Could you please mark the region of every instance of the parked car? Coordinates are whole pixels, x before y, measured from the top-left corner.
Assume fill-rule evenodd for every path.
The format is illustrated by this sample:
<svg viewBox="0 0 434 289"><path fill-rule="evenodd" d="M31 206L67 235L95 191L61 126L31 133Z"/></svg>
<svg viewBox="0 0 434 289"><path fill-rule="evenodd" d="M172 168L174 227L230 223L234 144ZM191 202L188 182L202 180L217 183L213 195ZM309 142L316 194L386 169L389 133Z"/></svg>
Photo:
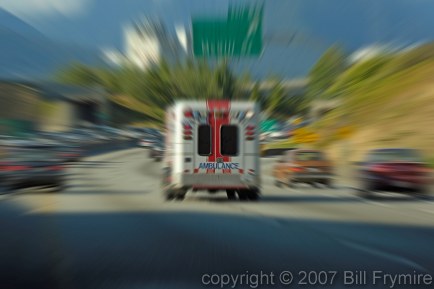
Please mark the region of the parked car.
<svg viewBox="0 0 434 289"><path fill-rule="evenodd" d="M97 126L97 129L102 132L103 132L112 139L122 140L127 139L132 139L136 136L135 135L133 132L126 130L116 128L108 126L103 125L101 126Z"/></svg>
<svg viewBox="0 0 434 289"><path fill-rule="evenodd" d="M138 145L143 148L149 148L154 144L159 142L163 142L163 139L155 136L147 136L138 141Z"/></svg>
<svg viewBox="0 0 434 289"><path fill-rule="evenodd" d="M290 187L294 187L296 183L307 183L316 186L318 183L323 184L329 187L333 187L333 165L326 157L323 152L318 150L294 149L285 152L278 160L273 169L273 174L275 185L280 186L284 184Z"/></svg>
<svg viewBox="0 0 434 289"><path fill-rule="evenodd" d="M69 134L77 138L82 140L83 144L90 144L106 142L106 141L110 140L110 137L105 133L103 131L90 129L86 128L78 128L70 131Z"/></svg>
<svg viewBox="0 0 434 289"><path fill-rule="evenodd" d="M164 153L164 143L162 142L158 142L153 144L152 144L150 148L149 155L152 158L156 161L159 162L163 159Z"/></svg>
<svg viewBox="0 0 434 289"><path fill-rule="evenodd" d="M0 157L0 192L7 193L20 188L35 186L48 186L55 187L60 191L64 189L65 185L65 179L66 173L63 159L59 155L58 151L51 147L43 146L10 146L6 147L2 147L2 153Z"/></svg>
<svg viewBox="0 0 434 289"><path fill-rule="evenodd" d="M362 194L366 197L370 197L376 191L392 190L420 195L424 195L428 193L430 184L432 179L432 171L422 159L421 155L417 150L406 148L384 148L382 149L375 149L368 152L363 161L356 163L359 167L357 171L357 175Z"/></svg>
<svg viewBox="0 0 434 289"><path fill-rule="evenodd" d="M146 137L150 137L161 136L161 134L159 130L154 128L138 127L127 127L127 130L133 134L135 136L132 138L137 138L135 139L140 140Z"/></svg>
<svg viewBox="0 0 434 289"><path fill-rule="evenodd" d="M56 151L57 151L58 156L66 162L76 162L78 161L84 156L83 149L77 146L70 145L68 146L58 146L52 149Z"/></svg>

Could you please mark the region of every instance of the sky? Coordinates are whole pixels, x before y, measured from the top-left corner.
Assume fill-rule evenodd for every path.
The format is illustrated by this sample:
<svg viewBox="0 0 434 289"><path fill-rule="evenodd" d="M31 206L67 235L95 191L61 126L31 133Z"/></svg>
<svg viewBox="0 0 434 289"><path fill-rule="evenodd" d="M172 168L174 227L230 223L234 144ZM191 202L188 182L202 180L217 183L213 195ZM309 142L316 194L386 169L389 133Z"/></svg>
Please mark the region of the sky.
<svg viewBox="0 0 434 289"><path fill-rule="evenodd" d="M47 35L58 39L67 40L86 44L90 46L105 46L118 45L122 40L122 27L134 19L143 15L150 16L157 16L168 22L182 23L187 24L191 15L199 14L222 15L226 12L229 1L225 0L218 1L210 0L181 0L177 1L165 0L0 0L0 7L19 17Z"/></svg>
<svg viewBox="0 0 434 289"><path fill-rule="evenodd" d="M260 59L246 59L247 65L259 65L266 62L271 73L278 74L289 70L292 65L297 74L303 74L331 44L338 43L347 50L352 51L371 45L388 44L405 45L434 39L434 0L264 0L264 32L265 52ZM171 26L190 23L191 18L225 16L229 4L260 2L261 0L93 0L0 0L0 7L19 17L51 38L88 47L103 49L122 49L123 43L122 29L127 23L142 16L158 17ZM288 41L295 32L296 36L289 46Z"/></svg>
<svg viewBox="0 0 434 289"><path fill-rule="evenodd" d="M431 15L434 10L434 1L429 0L286 0L265 0L265 29L282 34L292 31L299 31L318 40L324 37L325 42L342 41L354 45L375 41L407 41L413 41L415 37L422 38L427 32L428 25L434 25L434 19ZM0 0L0 6L31 24L44 33L55 38L77 42L91 46L104 46L119 45L122 41L122 26L141 15L162 17L167 22L188 24L190 17L210 15L225 15L229 3L236 3L259 2L259 0L240 0L234 1L222 0L68 0ZM355 33L350 33L353 28Z"/></svg>

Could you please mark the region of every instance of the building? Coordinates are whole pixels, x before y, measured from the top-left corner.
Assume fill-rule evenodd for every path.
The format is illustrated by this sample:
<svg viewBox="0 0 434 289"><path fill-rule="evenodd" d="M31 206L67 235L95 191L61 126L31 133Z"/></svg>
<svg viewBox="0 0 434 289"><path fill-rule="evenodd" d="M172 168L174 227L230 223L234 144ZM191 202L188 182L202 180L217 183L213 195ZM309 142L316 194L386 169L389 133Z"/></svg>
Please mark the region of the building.
<svg viewBox="0 0 434 289"><path fill-rule="evenodd" d="M75 86L57 84L55 83L41 83L22 81L16 81L4 80L0 82L0 134L12 134L37 130L48 131L63 131L84 124L98 124L107 121L109 113L109 104L106 93L100 89L92 89Z"/></svg>
<svg viewBox="0 0 434 289"><path fill-rule="evenodd" d="M191 54L191 36L186 30L184 26L176 26L171 32L159 19L149 19L144 17L131 23L124 27L124 43L123 52L112 49L104 49L103 54L108 63L118 66L125 65L133 65L144 70L148 69L163 60L170 64L173 64Z"/></svg>
<svg viewBox="0 0 434 289"><path fill-rule="evenodd" d="M155 20L144 19L139 21L134 22L126 27L124 31L124 53L123 53L125 62L132 64L140 68L145 70L149 68L163 60L171 64L176 63L179 59L185 55L185 49L176 34L168 31L161 21ZM179 30L176 32L180 35L181 31Z"/></svg>

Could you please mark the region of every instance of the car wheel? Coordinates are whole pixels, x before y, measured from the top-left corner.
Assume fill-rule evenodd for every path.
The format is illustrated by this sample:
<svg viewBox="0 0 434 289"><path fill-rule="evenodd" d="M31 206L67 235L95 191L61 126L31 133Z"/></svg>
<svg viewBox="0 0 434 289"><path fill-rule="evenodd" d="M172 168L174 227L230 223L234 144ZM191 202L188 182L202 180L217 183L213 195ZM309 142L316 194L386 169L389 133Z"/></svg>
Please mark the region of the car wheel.
<svg viewBox="0 0 434 289"><path fill-rule="evenodd" d="M61 192L65 191L66 187L66 185L62 183L60 183L56 185L55 188L56 188L58 192Z"/></svg>
<svg viewBox="0 0 434 289"><path fill-rule="evenodd" d="M237 191L233 190L228 189L227 191L226 189L227 198L230 200L236 200L236 192Z"/></svg>
<svg viewBox="0 0 434 289"><path fill-rule="evenodd" d="M10 187L6 185L2 184L0 184L0 195L2 195L9 194L13 192L13 189Z"/></svg>
<svg viewBox="0 0 434 289"><path fill-rule="evenodd" d="M335 187L332 180L326 180L322 182L322 184L331 189L335 189Z"/></svg>
<svg viewBox="0 0 434 289"><path fill-rule="evenodd" d="M292 189L296 188L296 186L295 182L291 181L293 180L288 180L287 186Z"/></svg>
<svg viewBox="0 0 434 289"><path fill-rule="evenodd" d="M282 188L282 183L278 180L276 179L274 182L274 184L275 186L280 188L281 186Z"/></svg>
<svg viewBox="0 0 434 289"><path fill-rule="evenodd" d="M368 192L372 192L376 190L377 188L377 186L371 181L366 179L366 176L364 180L363 178L361 181L361 190L368 191Z"/></svg>
<svg viewBox="0 0 434 289"><path fill-rule="evenodd" d="M369 190L365 190L363 189L358 191L358 195L362 198L367 199L372 199L374 197L374 193L373 192Z"/></svg>
<svg viewBox="0 0 434 289"><path fill-rule="evenodd" d="M424 187L420 187L416 192L415 197L421 199L429 199L429 193L428 188Z"/></svg>
<svg viewBox="0 0 434 289"><path fill-rule="evenodd" d="M313 182L309 184L311 185L311 186L315 188L320 188L319 184L317 182Z"/></svg>

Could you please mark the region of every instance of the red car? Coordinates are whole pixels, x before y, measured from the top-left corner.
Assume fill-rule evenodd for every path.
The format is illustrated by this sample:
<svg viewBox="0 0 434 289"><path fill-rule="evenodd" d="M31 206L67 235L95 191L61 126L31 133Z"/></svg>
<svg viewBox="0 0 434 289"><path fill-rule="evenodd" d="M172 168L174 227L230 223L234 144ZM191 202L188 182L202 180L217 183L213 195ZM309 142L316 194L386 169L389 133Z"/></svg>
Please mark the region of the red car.
<svg viewBox="0 0 434 289"><path fill-rule="evenodd" d="M423 161L418 151L413 149L403 148L387 148L383 149L375 149L368 152L364 161L359 163L360 167L358 173L360 183L363 194L367 197L371 196L374 191L391 190L408 193L415 193L418 195L424 195L428 194L432 171Z"/></svg>

